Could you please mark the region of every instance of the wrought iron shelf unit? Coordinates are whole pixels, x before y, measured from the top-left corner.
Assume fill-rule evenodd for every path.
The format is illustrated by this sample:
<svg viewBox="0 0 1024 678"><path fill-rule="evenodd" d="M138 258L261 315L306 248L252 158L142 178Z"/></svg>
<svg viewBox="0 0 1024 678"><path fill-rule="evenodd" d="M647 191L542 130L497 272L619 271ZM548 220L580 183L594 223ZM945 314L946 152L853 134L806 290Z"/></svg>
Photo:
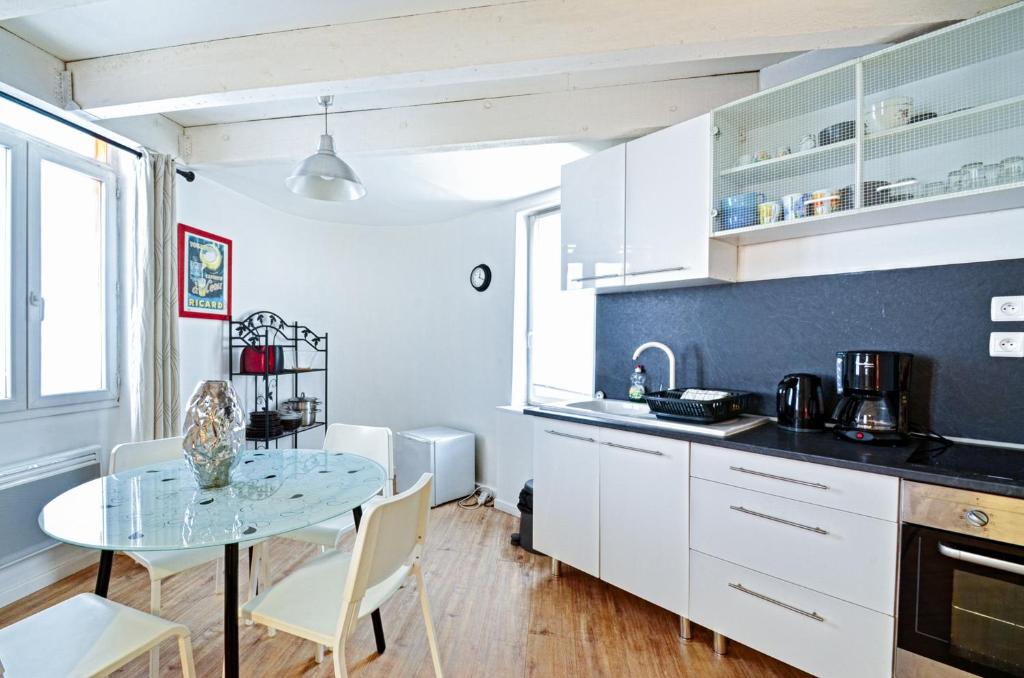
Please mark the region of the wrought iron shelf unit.
<svg viewBox="0 0 1024 678"><path fill-rule="evenodd" d="M278 314L268 311L256 311L229 323L230 333L228 358L231 382L241 382L241 391L250 411L246 415L256 411L265 412L276 410L282 400L281 386L286 389L285 398L298 396L300 392L300 374L322 375L322 384L315 391L316 383L310 384L310 389L302 388L319 397L322 407L319 417L326 418L328 405L328 333L319 334L302 324L286 321ZM272 346L280 347L286 355L297 356L298 352L314 352L322 367L303 368L295 367L281 369L277 364L272 371L269 359L264 359L264 371L260 373L242 372L240 353L244 348L263 348ZM258 436L247 435L246 439L257 449L263 448L278 447L279 441L290 438L293 447L297 447L299 434L327 426L323 420L292 430Z"/></svg>

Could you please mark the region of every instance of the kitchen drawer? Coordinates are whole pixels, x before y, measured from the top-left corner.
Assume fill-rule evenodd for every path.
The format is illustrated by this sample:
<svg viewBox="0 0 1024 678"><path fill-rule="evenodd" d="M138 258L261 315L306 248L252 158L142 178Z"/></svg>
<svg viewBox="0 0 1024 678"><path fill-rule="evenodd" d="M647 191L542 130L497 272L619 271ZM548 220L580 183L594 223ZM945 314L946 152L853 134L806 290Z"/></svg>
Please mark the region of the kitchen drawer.
<svg viewBox="0 0 1024 678"><path fill-rule="evenodd" d="M873 517L894 522L898 521L899 478L870 473L699 444L692 444L691 472L692 476Z"/></svg>
<svg viewBox="0 0 1024 678"><path fill-rule="evenodd" d="M810 673L827 678L878 678L892 676L894 618L867 609L695 551L690 552L690 616L693 621L723 635Z"/></svg>
<svg viewBox="0 0 1024 678"><path fill-rule="evenodd" d="M700 479L691 481L691 548L889 615L894 614L898 531L894 523Z"/></svg>

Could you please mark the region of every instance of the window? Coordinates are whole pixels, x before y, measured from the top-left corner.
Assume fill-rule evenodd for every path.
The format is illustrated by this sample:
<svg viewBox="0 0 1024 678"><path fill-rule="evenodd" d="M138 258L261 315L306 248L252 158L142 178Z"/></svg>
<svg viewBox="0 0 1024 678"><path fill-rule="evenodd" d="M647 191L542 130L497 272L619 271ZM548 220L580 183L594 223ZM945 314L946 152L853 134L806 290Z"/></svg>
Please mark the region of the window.
<svg viewBox="0 0 1024 678"><path fill-rule="evenodd" d="M64 149L0 125L0 413L38 410L38 414L62 411L44 408L109 404L117 399L116 207L116 178L110 167L94 159L107 157L105 146L76 131L72 137L64 129L56 140ZM0 107L0 120L6 123L26 123L24 111L14 117L6 107Z"/></svg>
<svg viewBox="0 0 1024 678"><path fill-rule="evenodd" d="M595 297L591 290L561 291L561 230L560 211L554 209L536 213L528 218L527 361L527 399L530 404L592 397L594 383L595 317Z"/></svg>

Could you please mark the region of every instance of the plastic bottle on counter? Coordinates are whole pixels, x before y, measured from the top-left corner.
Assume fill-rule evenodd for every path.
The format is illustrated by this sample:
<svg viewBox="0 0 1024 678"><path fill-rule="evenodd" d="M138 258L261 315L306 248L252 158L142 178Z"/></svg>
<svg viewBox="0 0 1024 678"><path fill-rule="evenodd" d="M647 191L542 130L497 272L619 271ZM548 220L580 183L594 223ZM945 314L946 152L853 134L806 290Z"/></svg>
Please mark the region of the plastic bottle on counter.
<svg viewBox="0 0 1024 678"><path fill-rule="evenodd" d="M629 400L634 401L643 401L647 390L647 375L643 364L637 364L630 379L630 385L628 393Z"/></svg>

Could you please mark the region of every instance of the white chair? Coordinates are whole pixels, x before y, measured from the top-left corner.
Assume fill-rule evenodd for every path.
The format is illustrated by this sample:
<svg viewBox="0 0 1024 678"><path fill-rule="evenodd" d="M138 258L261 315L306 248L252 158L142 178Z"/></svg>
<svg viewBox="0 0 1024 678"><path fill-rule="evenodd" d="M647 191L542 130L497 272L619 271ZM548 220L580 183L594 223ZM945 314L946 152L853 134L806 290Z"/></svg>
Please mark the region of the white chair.
<svg viewBox="0 0 1024 678"><path fill-rule="evenodd" d="M189 631L186 627L108 600L90 593L83 593L0 630L0 654L3 658L5 674L11 678L39 676L59 676L71 678L105 676L168 639L177 638L184 678L196 677Z"/></svg>
<svg viewBox="0 0 1024 678"><path fill-rule="evenodd" d="M125 552L126 554L146 569L151 580L150 613L161 615L161 580L189 569L220 559L223 555L223 548L218 546L178 550ZM183 437L172 437L143 442L121 444L113 448L110 459L110 472L116 473L143 466L182 458ZM150 678L156 678L159 667L159 650L155 648L151 654L150 665ZM249 583L251 595L256 585L255 577L260 570L258 566L253 568ZM218 589L223 567L217 566L215 578L215 593ZM252 545L258 542L247 542L242 545Z"/></svg>
<svg viewBox="0 0 1024 678"><path fill-rule="evenodd" d="M350 453L370 459L384 467L387 477L383 493L384 497L390 497L392 493L393 463L393 434L390 428L335 423L330 425L326 433L323 449L338 452ZM322 552L329 548L335 548L342 537L355 526L350 512L340 516L281 535L282 537L319 545Z"/></svg>
<svg viewBox="0 0 1024 678"><path fill-rule="evenodd" d="M429 509L432 475L424 474L412 488L396 496L372 502L363 518L352 553L336 550L321 554L243 605L240 611L242 618L332 647L335 678L346 678L345 644L359 620L378 608L400 589L408 577L415 576L435 673L438 678L442 677L439 652L426 594L421 566Z"/></svg>

